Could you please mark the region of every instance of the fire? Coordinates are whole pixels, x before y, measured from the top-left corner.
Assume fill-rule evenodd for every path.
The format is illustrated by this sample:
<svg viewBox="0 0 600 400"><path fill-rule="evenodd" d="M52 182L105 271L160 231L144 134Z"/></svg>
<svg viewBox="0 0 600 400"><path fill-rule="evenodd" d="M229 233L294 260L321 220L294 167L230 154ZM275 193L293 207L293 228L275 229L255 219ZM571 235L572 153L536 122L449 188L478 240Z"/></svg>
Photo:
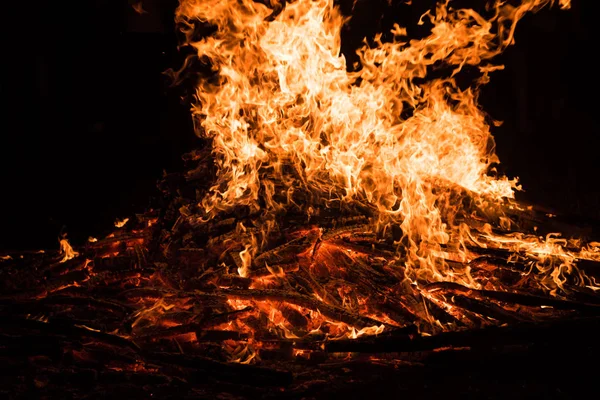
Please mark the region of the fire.
<svg viewBox="0 0 600 400"><path fill-rule="evenodd" d="M198 133L211 144L212 157L201 148L183 156L188 172L165 177L159 186L167 196L161 209L113 222L117 229L107 236L89 237L80 255L63 235L59 254L0 255L7 282L2 303L11 343L21 346L46 334L61 352L40 346L43 376L65 368L47 368L54 357L78 380L77 362L96 378L104 370L126 373L124 383L142 382L144 387L182 381L195 393L210 394L190 386L202 374L201 383L222 388L230 380L240 383L234 393L250 389L254 379L267 379L269 390L286 384L288 376L311 393L339 375L358 383L350 368L373 365L401 367L408 362L426 366L431 352L490 348L504 359L503 347L541 350L564 337L563 323L600 314L596 271L600 260L600 243L548 232L546 221L515 200L519 180L497 175L493 167L497 161L489 119L477 103L479 90L500 67L492 59L514 42L516 23L526 14L554 4L567 9L569 0L524 0L517 6L496 0L483 16L470 9L454 9L448 0L420 18L431 32L420 39L408 39L406 29L395 25L390 41L379 35L358 49L359 63L350 67L341 53L341 30L347 20L331 0L299 0L267 5L249 0L181 0L176 16L199 60L211 66L212 75L199 80L194 114ZM562 321L549 332L552 340L534 343L526 323ZM470 88L458 83L463 69L480 72ZM198 24L212 25L210 36L196 37ZM581 327L597 328L597 317L580 319ZM482 330L515 323L515 330ZM194 184L215 170L212 182ZM544 214L559 226L559 216Z"/></svg>
<svg viewBox="0 0 600 400"><path fill-rule="evenodd" d="M178 217L172 226L155 215L114 221L118 230L101 240L90 237L84 254L95 258L68 267L58 283L37 296L64 291L82 292L86 286L120 284L119 299L131 302L126 327L114 333L141 346L169 346L180 353L207 351L217 341L227 360L242 363L257 363L269 357L316 356L330 343L381 335L429 335L455 329L549 315L545 308L573 306L562 295L575 284L582 298L600 286L576 268L580 260L600 261L600 244L518 231L509 211L520 206L512 200L520 187L517 180L498 175L492 166L497 162L489 118L477 104L479 90L500 67L492 59L514 42L515 26L524 14L558 2L549 0L525 0L517 7L498 1L489 6L487 18L469 9L453 9L448 1L422 16L420 23L430 26L430 35L410 40L405 29L395 24L390 41L379 35L358 49L359 65L348 66L341 49L341 29L347 21L331 0L298 0L271 7L249 0L181 0L176 16L199 60L211 66L212 74L198 81L197 101L193 108L198 134L210 142L216 170L213 182L198 191L195 204L177 200ZM480 71L471 88L457 83L462 69ZM78 256L65 237L60 241L62 262ZM211 24L213 33L197 39L195 24ZM157 243L163 251L146 258L145 243ZM505 256L501 261L487 262L481 251ZM448 67L446 76L429 76L440 65ZM130 269L112 277L112 268L120 265ZM525 300L520 289L534 291ZM535 295L552 295L554 302ZM144 271L150 258L152 273ZM564 8L570 4L565 0L557 3ZM338 225L338 218L352 220Z"/></svg>
<svg viewBox="0 0 600 400"><path fill-rule="evenodd" d="M382 333L385 327L384 325L379 325L381 326L376 326L368 327L358 330L354 328L352 328L352 333L350 336L351 338L355 339L363 335L376 335Z"/></svg>
<svg viewBox="0 0 600 400"><path fill-rule="evenodd" d="M143 7L143 1L141 0L137 2L130 5L134 10L137 13L141 15L143 14L147 14L148 13Z"/></svg>
<svg viewBox="0 0 600 400"><path fill-rule="evenodd" d="M120 228L124 227L129 221L129 218L125 218L123 219L116 219L114 225L116 226L114 227Z"/></svg>
<svg viewBox="0 0 600 400"><path fill-rule="evenodd" d="M429 37L410 40L403 28L395 24L392 41L384 42L381 35L358 50L360 68L349 69L341 49L340 31L347 20L330 0L302 0L286 3L278 14L265 5L249 0L181 0L176 17L198 57L211 66L215 76L198 82L197 101L193 109L199 135L211 139L218 172L210 192L202 201L202 222L241 207L258 216L256 222L263 240L253 239L240 254L239 275L247 277L253 255L286 212L303 212L308 218L331 209L359 208L368 211L374 232L384 233L399 226L403 236L396 242L410 281L454 281L477 287L468 271L451 273L439 256L443 246L465 260L470 258L465 246L476 235L454 220L459 216L474 214L477 208L494 209L498 217L507 220L496 206L512 199L519 180L495 176L491 165L498 162L487 117L477 104L479 88L489 80L489 73L502 68L491 60L514 42L516 24L525 14L556 3L562 8L569 8L569 0L525 0L517 7L498 1L492 4L489 19L470 9L453 9L450 2L441 2L436 9L422 16L420 23L432 25ZM455 77L466 66L479 68L480 78L469 88L460 88ZM197 39L192 25L199 22L216 27L216 33ZM432 67L441 64L451 67L451 73L442 78L428 78ZM456 200L457 191L473 201L469 207ZM503 246L503 239L489 236L490 245ZM531 250L527 240L519 238L521 245ZM547 243L534 238L538 246Z"/></svg>
<svg viewBox="0 0 600 400"><path fill-rule="evenodd" d="M80 254L76 251L75 251L69 242L66 238L64 238L59 240L60 246L60 252L62 256L62 258L60 262L63 263L78 256Z"/></svg>

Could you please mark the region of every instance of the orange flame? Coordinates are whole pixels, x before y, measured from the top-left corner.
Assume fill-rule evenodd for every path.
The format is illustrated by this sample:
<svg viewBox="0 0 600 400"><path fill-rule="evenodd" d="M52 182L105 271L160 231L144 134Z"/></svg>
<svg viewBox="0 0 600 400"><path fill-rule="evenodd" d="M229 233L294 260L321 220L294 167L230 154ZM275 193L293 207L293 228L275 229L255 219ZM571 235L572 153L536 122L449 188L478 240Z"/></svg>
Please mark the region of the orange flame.
<svg viewBox="0 0 600 400"><path fill-rule="evenodd" d="M340 31L346 20L330 0L298 0L287 4L276 17L267 6L248 0L181 0L176 19L185 26L187 41L213 69L217 78L200 81L197 91L198 101L192 111L199 121L198 133L211 139L218 169L217 180L201 203L208 219L242 205L262 214L272 223L275 216L291 209L301 209L310 216L316 207L362 204L373 210L375 230L384 231L394 224L402 229L409 279L454 280L473 286L470 276L449 275L437 258L441 245L454 246L462 252L464 230L448 224L461 205L452 204L451 193L458 188L466 189L479 202L499 202L514 195L518 180L487 175L492 164L498 161L485 115L477 106L478 85L487 82L489 73L499 68L488 61L514 42L516 23L527 13L558 2L551 0L525 0L517 7L497 1L492 6L493 16L487 19L471 9L452 9L447 2L438 3L437 9L422 16L420 23L431 23L431 35L419 40L408 40L404 29L395 24L392 42L384 42L378 34L374 46L364 45L359 51L361 69L348 73L345 57L340 52ZM476 86L463 90L456 85L455 76L465 65L478 66L482 75ZM426 80L430 67L441 62L453 68L449 77ZM193 34L193 22L209 23L217 28L213 35L196 40ZM240 253L243 263L238 272L245 277L250 257L258 243L252 243ZM559 7L568 8L570 0L559 0Z"/></svg>
<svg viewBox="0 0 600 400"><path fill-rule="evenodd" d="M129 221L129 218L126 218L122 219L116 219L114 223L115 227L120 228L124 227Z"/></svg>
<svg viewBox="0 0 600 400"><path fill-rule="evenodd" d="M59 241L60 243L60 252L63 257L60 262L63 263L78 256L79 254L78 252L74 250L66 238L64 238Z"/></svg>

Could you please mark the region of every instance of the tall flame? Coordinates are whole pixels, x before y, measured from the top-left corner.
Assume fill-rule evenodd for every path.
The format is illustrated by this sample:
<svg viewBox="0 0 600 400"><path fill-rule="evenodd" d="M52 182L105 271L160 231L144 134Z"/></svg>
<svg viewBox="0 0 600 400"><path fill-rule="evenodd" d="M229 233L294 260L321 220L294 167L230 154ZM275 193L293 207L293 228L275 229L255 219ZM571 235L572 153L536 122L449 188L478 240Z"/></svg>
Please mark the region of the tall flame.
<svg viewBox="0 0 600 400"><path fill-rule="evenodd" d="M359 205L372 211L374 229L384 231L394 224L402 229L402 245L409 277L438 280L449 278L434 257L442 245L460 248L467 235L461 227L452 225L452 218L463 206L453 203L452 193L462 189L479 202L496 202L513 197L518 181L488 175L497 159L489 126L477 103L479 86L488 81L490 72L501 67L490 64L490 60L514 42L515 25L528 12L557 3L563 8L569 7L569 0L524 0L517 7L497 0L491 7L489 19L470 9L453 9L448 0L422 16L420 23L431 24L430 34L422 39L408 40L406 30L395 24L392 41L384 42L381 35L359 49L360 67L350 72L341 49L341 28L347 20L330 0L300 0L269 6L249 0L181 0L176 19L184 26L188 44L194 47L200 59L212 67L214 76L199 83L193 112L197 118L199 135L211 139L218 170L215 183L201 203L207 220L241 205L272 222L276 215L292 210L313 214L320 209ZM454 78L465 65L479 68L481 78L469 89L461 89ZM200 22L217 28L213 34L197 39L194 33L194 24ZM431 68L442 64L450 67L448 77L428 78ZM249 246L242 254L250 260Z"/></svg>

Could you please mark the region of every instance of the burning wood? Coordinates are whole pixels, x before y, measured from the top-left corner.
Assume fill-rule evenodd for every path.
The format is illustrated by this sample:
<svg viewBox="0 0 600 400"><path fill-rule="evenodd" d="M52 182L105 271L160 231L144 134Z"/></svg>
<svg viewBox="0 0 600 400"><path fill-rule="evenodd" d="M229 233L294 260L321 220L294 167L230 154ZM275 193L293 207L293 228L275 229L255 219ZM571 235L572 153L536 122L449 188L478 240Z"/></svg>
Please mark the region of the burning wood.
<svg viewBox="0 0 600 400"><path fill-rule="evenodd" d="M495 2L489 21L472 10L452 10L446 2L424 17L432 24L431 36L407 42L403 28L394 28L395 40L360 49L362 68L349 73L339 49L339 35L344 19L330 0L300 0L272 8L250 1L181 1L176 18L185 26L186 40L212 65L216 75L199 83L197 105L193 108L206 145L183 156L189 170L165 176L160 185L167 204L163 209L114 222L118 230L103 239L91 239L75 251L64 237L57 252L1 255L0 340L3 357L22 356L10 365L24 375L35 376L37 387L57 385L60 367L69 382L109 382L117 374L125 382L155 390L175 385L191 395L210 395L225 390L235 393L250 389L262 396L268 386L287 387L291 393L307 393L319 384L318 374L333 376L362 363L397 369L402 361L425 363L431 357L409 352L447 352L454 348L528 346L539 336L565 334L565 320L597 329L600 310L597 280L600 245L590 232L512 200L517 181L488 175L496 159L486 119L475 103L477 89L460 90L454 78L464 66L480 66L483 83L494 68L486 63L512 42L515 25L526 11L535 11L553 0L525 0L517 7ZM440 62L453 68L451 77L427 80L427 73ZM210 23L217 28L212 36L196 38L195 23ZM557 228L577 239L564 239L552 233ZM395 353L375 360L365 353ZM73 385L74 396L85 390Z"/></svg>

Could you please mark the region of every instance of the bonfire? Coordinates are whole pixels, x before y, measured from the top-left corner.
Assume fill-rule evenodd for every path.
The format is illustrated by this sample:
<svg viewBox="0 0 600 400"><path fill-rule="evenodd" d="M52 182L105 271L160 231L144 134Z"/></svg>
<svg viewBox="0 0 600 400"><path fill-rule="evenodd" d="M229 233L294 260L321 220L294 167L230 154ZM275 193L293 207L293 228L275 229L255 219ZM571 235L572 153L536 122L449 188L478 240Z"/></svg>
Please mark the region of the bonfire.
<svg viewBox="0 0 600 400"><path fill-rule="evenodd" d="M31 386L47 396L98 397L111 393L132 396L212 397L331 396L348 381L372 384L374 377L414 377L433 365L453 365L454 360L529 352L538 356L564 341L594 337L600 322L598 267L600 245L586 230L563 217L514 200L518 179L499 175L494 168L499 161L494 152L493 121L478 104L478 92L502 68L494 59L515 41L518 20L545 7L569 8L569 0L530 0L490 3L484 14L443 2L420 18L429 35L412 39L401 25L368 40L357 51L359 62L349 66L340 50L340 32L349 17L342 14L332 0L263 1L241 0L181 0L175 17L184 37L182 45L194 51L181 69L170 73L176 83L201 63L192 112L199 146L183 156L186 170L164 175L159 184L165 205L116 222L111 234L73 245L63 236L58 251L2 254L0 270L3 358L17 379L11 387L24 392ZM468 70L470 84L458 79Z"/></svg>

